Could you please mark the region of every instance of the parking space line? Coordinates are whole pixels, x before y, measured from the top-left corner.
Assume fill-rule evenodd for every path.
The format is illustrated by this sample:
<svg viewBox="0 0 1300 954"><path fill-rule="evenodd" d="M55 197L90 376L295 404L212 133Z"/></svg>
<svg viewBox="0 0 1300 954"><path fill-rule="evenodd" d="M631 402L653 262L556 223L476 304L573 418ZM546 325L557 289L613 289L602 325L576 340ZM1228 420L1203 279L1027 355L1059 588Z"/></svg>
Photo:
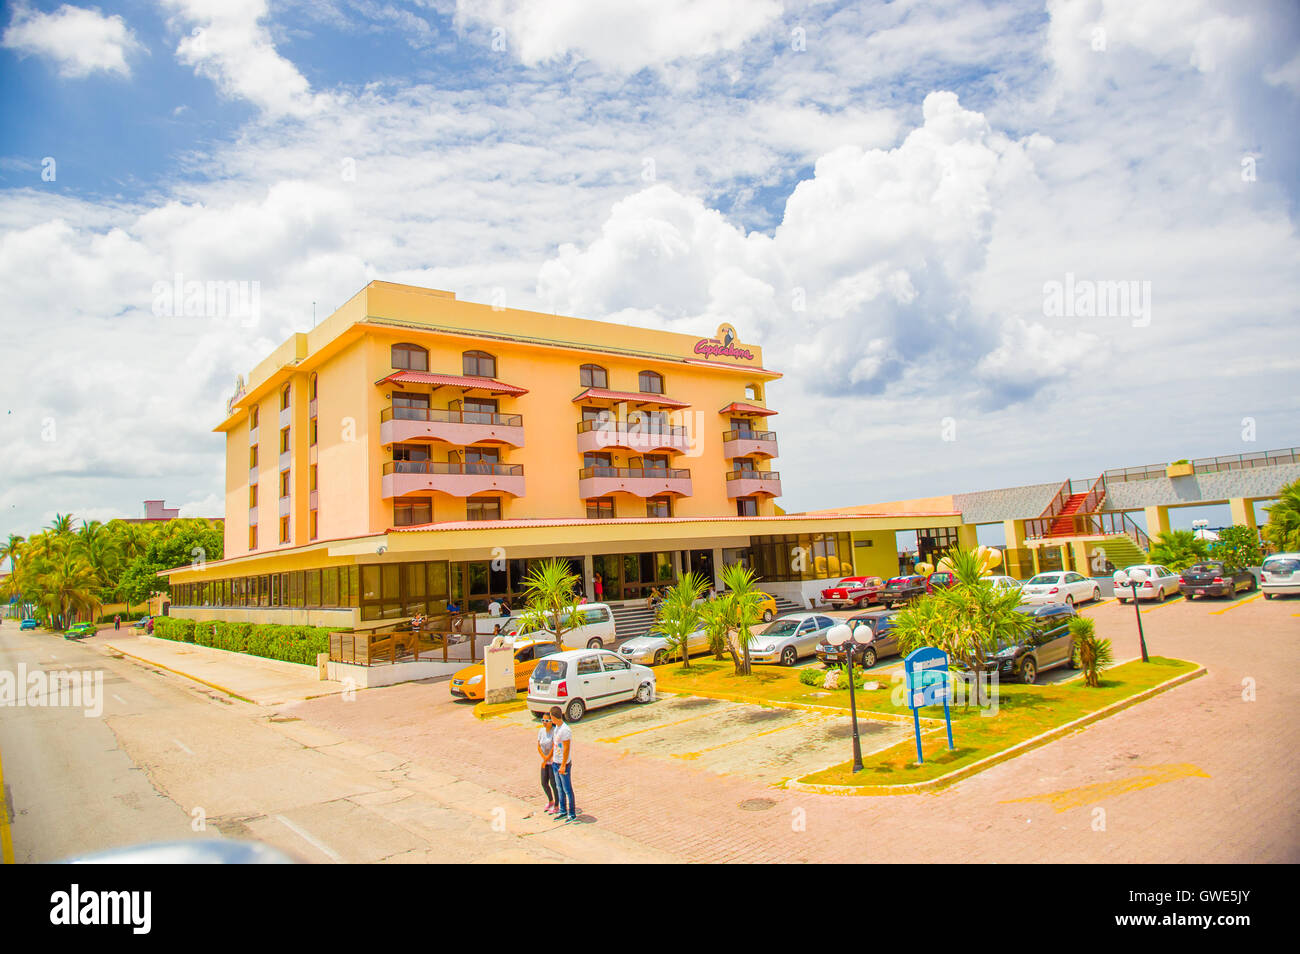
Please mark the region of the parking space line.
<svg viewBox="0 0 1300 954"><path fill-rule="evenodd" d="M1142 614L1146 614L1159 609L1185 601L1183 597L1179 596L1179 597L1167 600L1166 602L1157 604L1146 609L1141 610Z"/></svg>
<svg viewBox="0 0 1300 954"><path fill-rule="evenodd" d="M597 741L607 743L618 743L627 738L640 734L670 727L716 715L716 708L671 722L661 723L622 734L597 739Z"/></svg>
<svg viewBox="0 0 1300 954"><path fill-rule="evenodd" d="M1261 598L1264 594L1261 592L1237 602L1220 610L1213 611L1208 615L1221 615L1232 610Z"/></svg>
<svg viewBox="0 0 1300 954"><path fill-rule="evenodd" d="M672 753L672 758L687 759L695 759L704 754L733 745L791 729L805 726L820 721L823 717L819 715L814 718L795 719L788 724L750 734L692 752Z"/></svg>

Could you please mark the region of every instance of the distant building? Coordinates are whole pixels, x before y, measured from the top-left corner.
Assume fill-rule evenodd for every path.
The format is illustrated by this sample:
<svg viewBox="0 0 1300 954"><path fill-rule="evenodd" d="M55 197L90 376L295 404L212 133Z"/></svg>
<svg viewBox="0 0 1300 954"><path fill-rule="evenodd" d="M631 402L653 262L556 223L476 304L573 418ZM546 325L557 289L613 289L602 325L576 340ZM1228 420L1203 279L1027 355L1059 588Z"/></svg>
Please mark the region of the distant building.
<svg viewBox="0 0 1300 954"><path fill-rule="evenodd" d="M137 518L122 518L128 523L165 522L180 518L179 508L167 508L163 499L143 501L144 516ZM222 520L222 517L209 517L208 520Z"/></svg>

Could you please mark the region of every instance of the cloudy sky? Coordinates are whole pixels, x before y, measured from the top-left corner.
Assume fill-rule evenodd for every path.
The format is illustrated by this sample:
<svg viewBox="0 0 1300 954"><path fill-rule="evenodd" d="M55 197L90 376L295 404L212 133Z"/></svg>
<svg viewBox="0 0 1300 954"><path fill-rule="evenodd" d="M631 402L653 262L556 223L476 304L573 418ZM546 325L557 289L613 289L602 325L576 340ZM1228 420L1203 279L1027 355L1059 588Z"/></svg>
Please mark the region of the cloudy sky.
<svg viewBox="0 0 1300 954"><path fill-rule="evenodd" d="M787 377L772 389L788 510L1092 476L1107 468L1300 445L1300 157L1300 7L1288 0L1086 0L856 3L755 0L140 0L87 6L26 0L5 4L0 25L0 288L5 296L0 357L0 534L37 530L57 511L104 519L139 513L142 499L164 497L189 516L221 513L222 437L212 434L237 375L375 278L453 289L462 298L704 334L728 319ZM258 321L155 315L154 284L180 274L187 280L260 282ZM1133 291L1117 316L1088 299L1102 282Z"/></svg>

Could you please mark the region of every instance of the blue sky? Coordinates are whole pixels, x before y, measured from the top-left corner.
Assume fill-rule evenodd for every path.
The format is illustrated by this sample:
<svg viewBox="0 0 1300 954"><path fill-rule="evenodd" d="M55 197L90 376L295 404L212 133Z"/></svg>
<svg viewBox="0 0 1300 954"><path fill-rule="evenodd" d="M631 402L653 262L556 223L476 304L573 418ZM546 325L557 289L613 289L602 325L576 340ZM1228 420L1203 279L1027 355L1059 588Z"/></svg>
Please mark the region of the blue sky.
<svg viewBox="0 0 1300 954"><path fill-rule="evenodd" d="M159 496L195 515L221 512L222 440L210 433L234 381L276 344L377 277L452 289L461 297L695 333L729 320L788 374L769 397L779 409L787 509L807 509L1093 475L1106 468L1297 445L1300 138L1300 13L1292 2L1117 0L831 3L790 0L632 0L599 6L577 0L159 0L119 3L9 2L0 15L0 280L7 293L0 400L0 533L33 531L59 511L106 520ZM154 282L186 278L261 282L258 322L158 317L150 309ZM1044 286L1070 274L1083 281L1149 283L1149 315L1049 315ZM46 156L56 161L54 181L41 178Z"/></svg>

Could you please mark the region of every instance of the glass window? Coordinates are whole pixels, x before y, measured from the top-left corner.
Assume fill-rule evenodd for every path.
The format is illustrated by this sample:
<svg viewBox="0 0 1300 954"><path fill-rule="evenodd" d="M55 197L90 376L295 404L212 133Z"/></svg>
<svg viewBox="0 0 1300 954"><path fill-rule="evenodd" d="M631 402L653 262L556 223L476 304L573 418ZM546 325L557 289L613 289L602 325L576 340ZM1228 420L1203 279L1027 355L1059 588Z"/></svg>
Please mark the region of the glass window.
<svg viewBox="0 0 1300 954"><path fill-rule="evenodd" d="M758 515L757 500L754 498L737 498L736 503L737 515L742 517Z"/></svg>
<svg viewBox="0 0 1300 954"><path fill-rule="evenodd" d="M291 390L290 386L285 386L280 393L280 410L289 409L291 402Z"/></svg>
<svg viewBox="0 0 1300 954"><path fill-rule="evenodd" d="M597 388L604 389L608 388L608 377L606 369L598 365L586 364L580 367L580 386L586 388Z"/></svg>
<svg viewBox="0 0 1300 954"><path fill-rule="evenodd" d="M394 503L394 526L411 526L432 523L432 506L431 499L424 499L414 498L409 500L399 499Z"/></svg>
<svg viewBox="0 0 1300 954"><path fill-rule="evenodd" d="M340 606L339 583L339 572L337 568L324 568L322 572L322 606Z"/></svg>
<svg viewBox="0 0 1300 954"><path fill-rule="evenodd" d="M606 498L595 498L586 501L586 514L588 519L612 519L614 516L614 503L612 499Z"/></svg>
<svg viewBox="0 0 1300 954"><path fill-rule="evenodd" d="M403 343L392 346L391 353L391 366L396 369L428 371L428 350L413 344Z"/></svg>
<svg viewBox="0 0 1300 954"><path fill-rule="evenodd" d="M672 516L672 497L654 497L647 500L647 516L654 518L664 518Z"/></svg>
<svg viewBox="0 0 1300 954"><path fill-rule="evenodd" d="M463 374L468 376L496 378L496 360L494 356L482 351L468 351L463 354Z"/></svg>
<svg viewBox="0 0 1300 954"><path fill-rule="evenodd" d="M577 665L577 675L584 675L597 674L601 672L600 662L600 657L595 655L579 658Z"/></svg>
<svg viewBox="0 0 1300 954"><path fill-rule="evenodd" d="M643 393L664 394L664 381L662 375L652 371L643 371L639 373L639 390Z"/></svg>
<svg viewBox="0 0 1300 954"><path fill-rule="evenodd" d="M501 519L500 499L496 498L472 498L467 498L467 520L497 520Z"/></svg>
<svg viewBox="0 0 1300 954"><path fill-rule="evenodd" d="M630 664L626 661L616 656L612 654L602 654L601 658L604 670L608 672L613 671L624 671L630 669Z"/></svg>

